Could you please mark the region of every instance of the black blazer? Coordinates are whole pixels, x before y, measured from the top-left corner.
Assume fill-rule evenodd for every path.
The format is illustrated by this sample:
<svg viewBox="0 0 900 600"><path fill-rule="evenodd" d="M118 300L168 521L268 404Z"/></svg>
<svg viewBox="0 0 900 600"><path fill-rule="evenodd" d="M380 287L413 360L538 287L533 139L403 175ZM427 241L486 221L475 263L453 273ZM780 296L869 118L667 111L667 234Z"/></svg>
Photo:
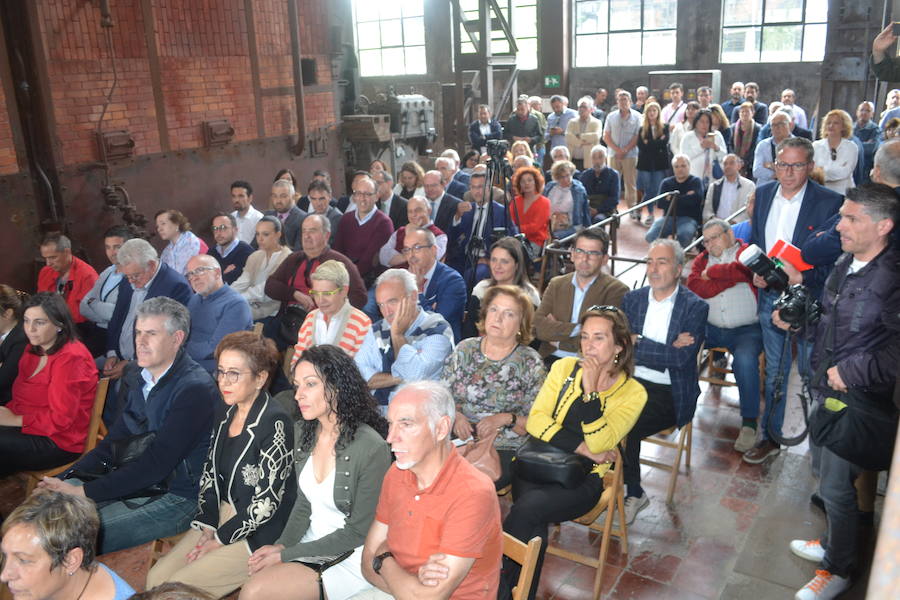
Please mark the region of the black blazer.
<svg viewBox="0 0 900 600"><path fill-rule="evenodd" d="M296 499L297 480L293 472L294 429L291 420L279 403L263 390L254 402L245 421L247 443L240 451L238 460L228 472L222 472L223 441L227 438L229 425L236 410L234 406L230 407L214 432L201 478L197 516L191 527L215 529L218 541L223 544L237 543L245 539L252 552L264 545L275 543L284 528ZM224 499L236 509L236 515L219 525L219 505Z"/></svg>
<svg viewBox="0 0 900 600"><path fill-rule="evenodd" d="M457 205L460 203L460 199L445 192L441 200L439 209L434 222L437 227L446 233L450 231L453 218L455 217Z"/></svg>
<svg viewBox="0 0 900 600"><path fill-rule="evenodd" d="M18 374L18 363L28 342L21 322L19 322L9 333L0 345L0 381L0 405L4 405L11 400L11 393L13 384Z"/></svg>
<svg viewBox="0 0 900 600"><path fill-rule="evenodd" d="M407 205L408 201L394 193L391 200L389 216L392 222L395 230L408 224Z"/></svg>

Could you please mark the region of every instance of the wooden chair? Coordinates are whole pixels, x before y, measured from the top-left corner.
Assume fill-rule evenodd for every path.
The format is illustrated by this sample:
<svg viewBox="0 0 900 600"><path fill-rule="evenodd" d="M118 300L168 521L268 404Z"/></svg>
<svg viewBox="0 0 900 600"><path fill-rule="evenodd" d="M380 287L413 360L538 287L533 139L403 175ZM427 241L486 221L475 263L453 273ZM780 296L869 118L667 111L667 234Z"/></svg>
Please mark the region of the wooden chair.
<svg viewBox="0 0 900 600"><path fill-rule="evenodd" d="M733 374L733 370L727 367L720 367L715 364L715 356L720 353L728 356L728 348L720 347L713 347L701 350L698 354L698 372L700 373L699 380L715 385L727 387L738 385L734 382L726 379L728 374ZM703 376L704 370L706 374Z"/></svg>
<svg viewBox="0 0 900 600"><path fill-rule="evenodd" d="M294 346L290 345L285 349L283 357L282 365L282 369L286 377L290 380L291 378L291 364L293 356L295 352Z"/></svg>
<svg viewBox="0 0 900 600"><path fill-rule="evenodd" d="M98 442L107 433L102 421L102 415L104 408L110 380L109 378L101 378L98 383L91 415L84 449L81 456L83 456L95 448ZM26 495L30 494L43 477L52 477L65 471L78 461L74 461L61 466L43 470L29 471L25 472L26 478Z"/></svg>
<svg viewBox="0 0 900 600"><path fill-rule="evenodd" d="M617 449L614 467L604 475L604 488L599 500L593 509L584 515L573 520L574 523L586 526L589 530L600 532L601 538L599 554L596 558L564 549L548 542L547 553L591 567L596 569L593 590L593 600L599 600L606 560L609 549L610 538L614 536L620 539L623 555L627 555L628 546L627 531L624 509L624 494L622 458ZM598 517L605 512L607 516L602 523L597 523ZM613 516L617 512L618 520Z"/></svg>
<svg viewBox="0 0 900 600"><path fill-rule="evenodd" d="M678 433L677 441L671 441L659 436L668 436L676 432L676 428L672 427L659 432L653 436L646 437L642 442L654 444L676 450L673 463L662 462L656 458L640 457L640 463L646 465L666 470L671 473L667 490L666 502L671 505L673 498L683 456L686 470L690 470L692 437L692 423L688 422Z"/></svg>
<svg viewBox="0 0 900 600"><path fill-rule="evenodd" d="M253 327L252 331L258 336L262 336L263 330L263 323L261 322L256 322Z"/></svg>
<svg viewBox="0 0 900 600"><path fill-rule="evenodd" d="M541 541L540 536L535 536L526 544L510 534L503 532L503 554L522 566L516 586L511 590L513 600L523 600L527 598L535 575L536 566L540 551Z"/></svg>
<svg viewBox="0 0 900 600"><path fill-rule="evenodd" d="M148 559L147 571L149 571L156 563L163 556L170 551L187 532L183 532L172 536L157 539L152 542Z"/></svg>

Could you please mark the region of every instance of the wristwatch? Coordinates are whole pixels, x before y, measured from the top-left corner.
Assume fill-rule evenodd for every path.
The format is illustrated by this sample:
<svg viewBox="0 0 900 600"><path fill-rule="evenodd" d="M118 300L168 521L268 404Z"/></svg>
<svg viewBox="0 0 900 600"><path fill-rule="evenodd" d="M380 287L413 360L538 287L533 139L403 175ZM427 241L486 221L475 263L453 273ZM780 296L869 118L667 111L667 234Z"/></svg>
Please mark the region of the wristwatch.
<svg viewBox="0 0 900 600"><path fill-rule="evenodd" d="M372 566L373 570L376 574L380 574L380 570L382 566L384 559L394 556L390 551L388 551L374 557L372 562Z"/></svg>

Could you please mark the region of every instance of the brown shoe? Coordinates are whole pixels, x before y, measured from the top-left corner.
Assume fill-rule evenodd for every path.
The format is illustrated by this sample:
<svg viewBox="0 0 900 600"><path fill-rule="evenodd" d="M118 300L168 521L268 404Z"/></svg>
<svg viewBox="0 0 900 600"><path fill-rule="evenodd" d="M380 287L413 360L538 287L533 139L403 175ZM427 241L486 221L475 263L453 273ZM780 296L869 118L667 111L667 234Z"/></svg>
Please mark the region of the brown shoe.
<svg viewBox="0 0 900 600"><path fill-rule="evenodd" d="M777 455L780 451L780 446L768 439L762 439L752 448L743 454L743 460L750 464L759 464L763 462L771 456Z"/></svg>

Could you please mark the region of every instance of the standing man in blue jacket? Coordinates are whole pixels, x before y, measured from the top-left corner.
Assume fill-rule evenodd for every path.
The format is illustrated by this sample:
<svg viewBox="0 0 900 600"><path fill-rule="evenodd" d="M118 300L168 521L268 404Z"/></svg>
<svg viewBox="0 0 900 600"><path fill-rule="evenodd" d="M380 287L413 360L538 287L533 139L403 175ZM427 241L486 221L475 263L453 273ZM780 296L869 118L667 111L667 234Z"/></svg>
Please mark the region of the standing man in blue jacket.
<svg viewBox="0 0 900 600"><path fill-rule="evenodd" d="M483 104L478 106L478 119L470 124L468 133L470 142L473 148L479 152L484 154L488 140L500 140L503 136L503 131L499 122L492 117L491 111L488 105Z"/></svg>
<svg viewBox="0 0 900 600"><path fill-rule="evenodd" d="M842 196L808 179L815 166L812 143L804 138L791 136L777 145L774 166L778 179L757 188L752 220L751 241L767 254L780 239L801 249L809 237L837 213L842 203ZM757 465L780 452L780 445L772 439L771 431L781 436L789 375L793 356L791 344L784 339L789 334L772 323L775 316L773 306L780 293L768 289L765 280L755 274L753 283L760 289L758 299L759 319L762 330L766 363L765 372L765 395L766 409L761 420L760 437L755 446L744 454L743 461ZM788 275L790 285L804 284L815 297L819 297L829 268L819 266L801 273L787 262L783 268ZM802 375L807 374L811 347L807 340L798 335L798 369ZM775 385L780 367L782 376L781 386L777 390ZM773 406L776 395L782 399Z"/></svg>
<svg viewBox="0 0 900 600"><path fill-rule="evenodd" d="M190 315L182 304L166 297L156 297L144 302L137 308L134 328L137 364L126 371L124 379L127 404L105 438L66 473L103 473L105 464L112 459L112 446L141 434L156 434L147 449L135 460L107 474L88 481L73 479L69 481L46 477L39 485L59 492L85 496L98 504L101 528L98 555L136 546L161 537L171 536L186 530L196 512L200 476L207 453L215 408L220 401L216 386L209 374L188 356L182 347L190 332ZM148 495L147 490L152 486L161 487L160 493Z"/></svg>

